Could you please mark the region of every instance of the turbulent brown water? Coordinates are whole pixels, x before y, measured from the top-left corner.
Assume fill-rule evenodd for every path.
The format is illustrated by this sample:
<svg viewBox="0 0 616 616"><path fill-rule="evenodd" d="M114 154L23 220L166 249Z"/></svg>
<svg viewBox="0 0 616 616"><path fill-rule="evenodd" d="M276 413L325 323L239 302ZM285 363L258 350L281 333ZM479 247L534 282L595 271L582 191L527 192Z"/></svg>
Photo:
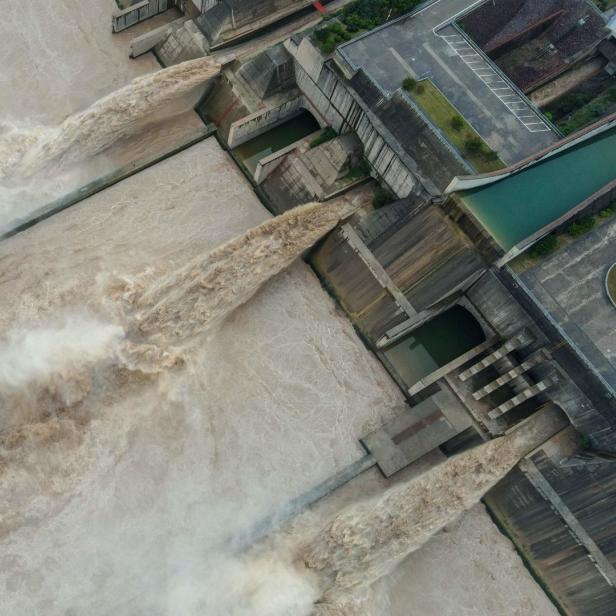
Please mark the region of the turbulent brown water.
<svg viewBox="0 0 616 616"><path fill-rule="evenodd" d="M496 439L450 459L409 482L391 488L383 494L343 510L302 549L301 561L318 575L320 588L325 599L322 605L317 606L315 614L338 614L353 613L349 594L372 584L390 571L409 554L422 546L437 532L479 501L485 493L509 472L520 458L553 434L556 418L551 412L540 412L528 422L507 436Z"/></svg>
<svg viewBox="0 0 616 616"><path fill-rule="evenodd" d="M0 404L10 409L0 419L0 431L15 427L23 432L23 426L80 404L88 396L107 391L121 392L128 384L135 386L143 375L145 385L151 376L182 364L187 352L201 341L201 335L250 298L273 276L287 267L342 219L348 216L358 207L346 197L329 202L304 205L269 220L171 272L147 271L133 280L115 279L104 286L104 295L109 311L109 322L84 315L61 319L33 327L29 332L10 331L0 341Z"/></svg>
<svg viewBox="0 0 616 616"><path fill-rule="evenodd" d="M205 255L194 259L179 270L167 273L153 272L133 281L119 280L108 286L111 297L123 304L122 321L129 336L125 348L129 366L135 364L146 370L172 364L178 359L180 350L198 343L200 334L252 297L265 282L288 266L342 219L349 216L357 207L347 199L341 198L331 202L305 204L267 221Z"/></svg>
<svg viewBox="0 0 616 616"><path fill-rule="evenodd" d="M27 130L13 130L0 139L0 179L14 183L29 177L45 168L62 163L70 163L85 159L103 151L119 139L130 136L143 127L175 100L219 74L221 65L210 58L194 59L136 79L121 89L99 100L85 110L71 115L57 127L38 127Z"/></svg>

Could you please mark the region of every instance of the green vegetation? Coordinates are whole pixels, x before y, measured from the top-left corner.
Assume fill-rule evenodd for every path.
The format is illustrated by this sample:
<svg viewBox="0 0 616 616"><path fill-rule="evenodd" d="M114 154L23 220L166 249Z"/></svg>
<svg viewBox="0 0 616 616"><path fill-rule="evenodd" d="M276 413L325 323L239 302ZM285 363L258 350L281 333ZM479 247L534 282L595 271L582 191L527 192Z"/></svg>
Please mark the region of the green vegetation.
<svg viewBox="0 0 616 616"><path fill-rule="evenodd" d="M410 93L416 88L417 84L418 83L416 79L409 77L408 77L403 80L402 85L405 90Z"/></svg>
<svg viewBox="0 0 616 616"><path fill-rule="evenodd" d="M607 291L609 295L612 302L616 304L616 267L612 266L609 271L607 276L606 283Z"/></svg>
<svg viewBox="0 0 616 616"><path fill-rule="evenodd" d="M323 130L321 134L309 143L309 148L313 148L333 139L337 136L337 132L331 127L328 127Z"/></svg>
<svg viewBox="0 0 616 616"><path fill-rule="evenodd" d="M505 166L496 153L490 149L487 145L456 109L430 80L423 80L419 82L415 82L415 86L409 90L406 86L406 79L402 86L442 131L453 145L464 154L468 161L481 173L494 171Z"/></svg>
<svg viewBox="0 0 616 616"><path fill-rule="evenodd" d="M594 217L590 216L590 217L583 218L577 221L572 223L567 229L567 234L574 238L578 237L588 232L594 228L596 224L596 221Z"/></svg>
<svg viewBox="0 0 616 616"><path fill-rule="evenodd" d="M338 45L349 40L361 32L370 30L386 22L410 11L419 4L422 0L358 0L346 6L341 12L336 15L335 21L330 19L331 23L313 33L314 40L321 51L327 54L332 53Z"/></svg>
<svg viewBox="0 0 616 616"><path fill-rule="evenodd" d="M559 244L558 237L554 234L550 234L543 238L533 245L529 251L529 255L534 259L539 259L553 253L558 248Z"/></svg>
<svg viewBox="0 0 616 616"><path fill-rule="evenodd" d="M602 222L610 218L616 214L616 201L614 203L598 212L597 217L591 216L586 217L573 222L566 228L565 233L569 238L577 238L589 232L596 226L598 222ZM535 260L540 259L552 253L560 247L560 245L567 242L566 238L563 234L554 232L548 235L536 243L529 249L528 256ZM616 283L616 272L615 274L615 285Z"/></svg>
<svg viewBox="0 0 616 616"><path fill-rule="evenodd" d="M616 110L616 83L607 82L607 86L598 92L570 92L560 97L548 106L546 116L553 118L565 134L570 134L600 119Z"/></svg>
<svg viewBox="0 0 616 616"><path fill-rule="evenodd" d="M356 179L370 175L370 165L368 161L364 158L361 159L358 164L351 167L347 175L351 179Z"/></svg>
<svg viewBox="0 0 616 616"><path fill-rule="evenodd" d="M590 439L587 434L582 433L578 432L577 435L577 439L579 448L584 451L589 450L593 447Z"/></svg>
<svg viewBox="0 0 616 616"><path fill-rule="evenodd" d="M322 52L328 54L333 52L338 45L351 39L353 36L341 22L337 21L333 21L330 24L314 32L313 37L317 45Z"/></svg>
<svg viewBox="0 0 616 616"><path fill-rule="evenodd" d="M380 185L375 188L372 202L375 209L378 209L396 200L395 196L387 189Z"/></svg>
<svg viewBox="0 0 616 616"><path fill-rule="evenodd" d="M358 32L362 30L370 30L386 22L410 11L420 4L421 0L357 0L343 9L341 19L350 32Z"/></svg>
<svg viewBox="0 0 616 616"><path fill-rule="evenodd" d="M598 214L600 218L602 218L606 219L612 217L615 213L616 215L616 202L610 206L602 210Z"/></svg>
<svg viewBox="0 0 616 616"><path fill-rule="evenodd" d="M456 131L458 132L462 130L465 126L465 122L463 118L459 115L456 115L451 118L450 123L451 127Z"/></svg>
<svg viewBox="0 0 616 616"><path fill-rule="evenodd" d="M616 5L616 0L594 0L594 3L603 11L604 11L613 6Z"/></svg>

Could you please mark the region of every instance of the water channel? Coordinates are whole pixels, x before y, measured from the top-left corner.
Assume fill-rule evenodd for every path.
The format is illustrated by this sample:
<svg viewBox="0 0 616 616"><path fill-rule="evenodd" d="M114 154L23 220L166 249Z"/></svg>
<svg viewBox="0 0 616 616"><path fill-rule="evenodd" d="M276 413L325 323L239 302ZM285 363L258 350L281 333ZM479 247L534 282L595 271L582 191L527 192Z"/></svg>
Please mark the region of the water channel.
<svg viewBox="0 0 616 616"><path fill-rule="evenodd" d="M234 149L235 153L250 172L254 172L258 161L262 158L280 150L313 133L319 129L319 124L309 112L305 111L295 117L272 129L246 142Z"/></svg>
<svg viewBox="0 0 616 616"><path fill-rule="evenodd" d="M418 328L389 349L384 354L408 387L412 385L439 368L445 365L485 340L485 336L481 327L471 313L461 306L454 306Z"/></svg>
<svg viewBox="0 0 616 616"><path fill-rule="evenodd" d="M463 202L504 250L508 250L564 214L616 178L616 126L564 151L494 183L460 193Z"/></svg>

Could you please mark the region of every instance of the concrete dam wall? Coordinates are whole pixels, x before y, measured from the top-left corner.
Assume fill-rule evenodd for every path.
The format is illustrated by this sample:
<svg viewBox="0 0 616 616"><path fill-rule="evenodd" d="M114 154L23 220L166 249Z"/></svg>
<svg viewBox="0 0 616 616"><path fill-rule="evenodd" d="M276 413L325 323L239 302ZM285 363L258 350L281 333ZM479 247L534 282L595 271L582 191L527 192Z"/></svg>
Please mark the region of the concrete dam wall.
<svg viewBox="0 0 616 616"><path fill-rule="evenodd" d="M401 198L420 188L417 179L410 170L413 164L409 157L396 147L395 139L387 140L375 127L376 119L371 117L360 105L349 89L345 87L340 78L324 63L322 58L307 39L303 39L299 46L294 47L291 41L287 47L296 58L296 80L304 98L305 105L315 116L341 133L351 130L355 131L363 144L366 158L383 181L395 194Z"/></svg>

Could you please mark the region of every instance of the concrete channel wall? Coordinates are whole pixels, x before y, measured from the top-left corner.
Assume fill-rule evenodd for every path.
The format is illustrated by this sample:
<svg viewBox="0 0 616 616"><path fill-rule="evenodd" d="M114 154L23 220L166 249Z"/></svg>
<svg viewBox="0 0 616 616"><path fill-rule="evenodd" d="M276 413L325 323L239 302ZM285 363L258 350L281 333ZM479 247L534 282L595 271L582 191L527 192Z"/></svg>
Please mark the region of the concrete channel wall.
<svg viewBox="0 0 616 616"><path fill-rule="evenodd" d="M115 33L122 31L136 24L146 20L174 7L182 8L182 4L181 0L144 0L132 5L125 9L114 12L112 16L112 31Z"/></svg>
<svg viewBox="0 0 616 616"><path fill-rule="evenodd" d="M251 139L260 135L292 118L300 113L304 107L301 97L297 97L286 101L280 105L255 112L236 121L231 124L227 140L229 148L234 148Z"/></svg>
<svg viewBox="0 0 616 616"><path fill-rule="evenodd" d="M298 46L291 41L286 42L286 47L295 58L296 80L304 98L304 106L312 112L319 122L331 126L339 133L355 131L364 146L364 153L373 170L373 174L377 177L396 195L402 199L418 188L419 183L412 171L413 163L375 116L362 107L354 94L334 71L324 63L323 59L308 39L304 38Z"/></svg>

